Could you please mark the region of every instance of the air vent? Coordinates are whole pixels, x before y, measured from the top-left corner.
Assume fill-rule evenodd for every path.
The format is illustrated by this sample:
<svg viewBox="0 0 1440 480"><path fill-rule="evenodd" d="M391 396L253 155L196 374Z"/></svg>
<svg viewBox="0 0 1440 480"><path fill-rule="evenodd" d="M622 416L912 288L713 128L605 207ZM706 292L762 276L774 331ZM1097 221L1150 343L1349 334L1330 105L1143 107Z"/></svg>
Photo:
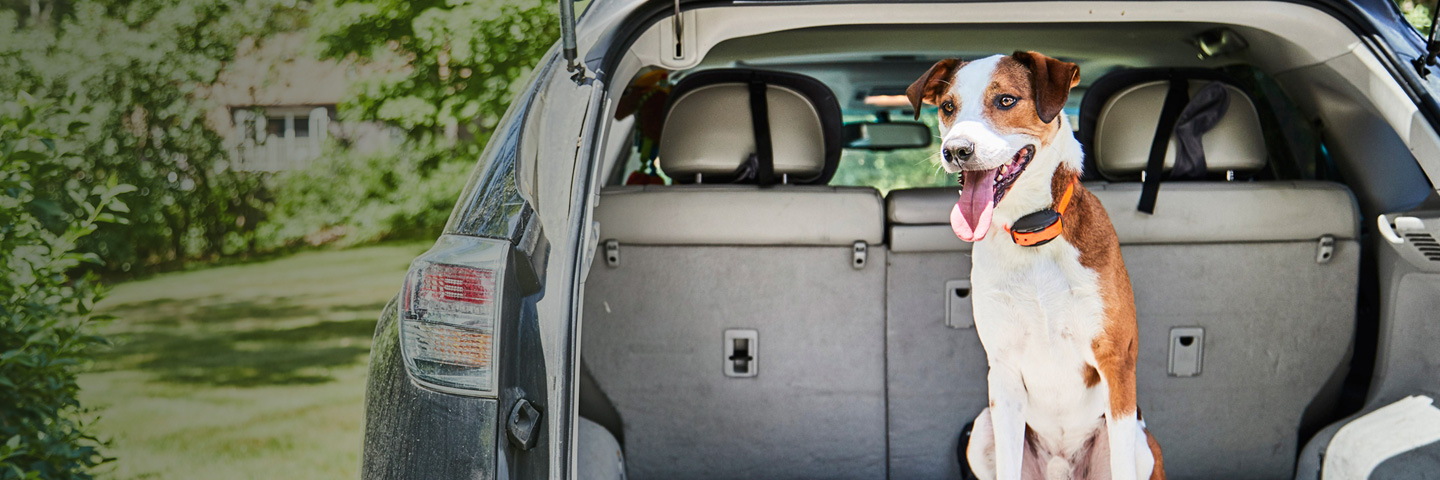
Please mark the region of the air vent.
<svg viewBox="0 0 1440 480"><path fill-rule="evenodd" d="M1430 233L1406 233L1405 237L1416 249L1416 250L1428 260L1434 262L1440 262L1440 243Z"/></svg>

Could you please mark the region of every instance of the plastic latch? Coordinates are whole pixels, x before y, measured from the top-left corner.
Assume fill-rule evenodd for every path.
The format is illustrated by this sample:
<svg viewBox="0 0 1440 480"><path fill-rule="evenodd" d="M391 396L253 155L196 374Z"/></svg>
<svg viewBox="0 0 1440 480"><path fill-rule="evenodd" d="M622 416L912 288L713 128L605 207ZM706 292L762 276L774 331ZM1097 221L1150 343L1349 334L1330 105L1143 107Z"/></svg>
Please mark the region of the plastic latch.
<svg viewBox="0 0 1440 480"><path fill-rule="evenodd" d="M852 251L852 267L857 270L863 269L867 263L868 253L868 245L863 241L858 241L854 243Z"/></svg>
<svg viewBox="0 0 1440 480"><path fill-rule="evenodd" d="M605 242L605 258L608 267L616 267L620 266L620 246L617 240L610 239Z"/></svg>
<svg viewBox="0 0 1440 480"><path fill-rule="evenodd" d="M534 447L537 436L535 431L542 413L527 400L522 398L516 401L507 419L507 436L511 443L522 450L529 450Z"/></svg>
<svg viewBox="0 0 1440 480"><path fill-rule="evenodd" d="M1168 371L1170 376L1181 377L1191 377L1200 375L1202 369L1203 357L1204 329L1200 327L1177 327L1170 330L1169 360Z"/></svg>
<svg viewBox="0 0 1440 480"><path fill-rule="evenodd" d="M1334 255L1335 241L1334 236L1326 234L1319 238L1317 251L1316 262L1320 264L1324 264L1328 263L1332 260Z"/></svg>
<svg viewBox="0 0 1440 480"><path fill-rule="evenodd" d="M957 279L945 281L946 326L957 329L968 329L974 327L973 310L971 299L971 285L968 279Z"/></svg>
<svg viewBox="0 0 1440 480"><path fill-rule="evenodd" d="M724 332L723 359L725 376L738 378L753 377L758 376L758 331L751 329L729 329Z"/></svg>

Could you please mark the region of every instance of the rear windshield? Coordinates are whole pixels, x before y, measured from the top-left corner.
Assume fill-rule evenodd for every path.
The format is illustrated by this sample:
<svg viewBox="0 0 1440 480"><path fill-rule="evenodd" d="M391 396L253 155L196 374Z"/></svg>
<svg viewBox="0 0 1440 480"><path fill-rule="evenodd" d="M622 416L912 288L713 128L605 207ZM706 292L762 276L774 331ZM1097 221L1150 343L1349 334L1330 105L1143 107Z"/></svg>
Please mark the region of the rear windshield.
<svg viewBox="0 0 1440 480"><path fill-rule="evenodd" d="M1259 110L1271 159L1267 169L1257 173L1255 180L1298 179L1338 179L1333 164L1320 146L1318 138L1306 122L1299 120L1298 111L1271 78L1250 66L1236 65L1218 69L1233 78L1237 87L1247 91ZM894 190L929 187L949 187L957 185L955 175L946 173L939 164L939 136L936 107L924 104L919 120L931 128L932 144L923 148L884 150L844 149L830 185L872 187L884 194ZM650 69L637 75L625 96L639 100L628 103L622 99L620 117L631 116L629 145L608 183L612 185L658 183L670 184L670 180L658 166L658 139L648 136L636 124L663 121L664 98L670 86L669 71ZM871 122L911 122L913 113L908 105L874 108L845 100L858 94L841 95L844 124ZM1073 90L1064 108L1072 128L1079 129L1079 107L1090 85L1082 84ZM1098 179L1098 173L1087 163L1086 179ZM856 88L849 82L840 82L832 87ZM815 73L796 69L794 73ZM1124 67L1111 66L1110 72ZM766 66L781 71L787 69Z"/></svg>
<svg viewBox="0 0 1440 480"><path fill-rule="evenodd" d="M926 148L886 150L882 151L858 149L845 149L830 184L840 186L867 186L876 188L883 194L898 189L957 185L955 175L946 173L937 160L939 153L939 136L935 114L922 115L921 120L931 127L934 138L931 145ZM890 121L885 112L847 111L844 115L844 123Z"/></svg>

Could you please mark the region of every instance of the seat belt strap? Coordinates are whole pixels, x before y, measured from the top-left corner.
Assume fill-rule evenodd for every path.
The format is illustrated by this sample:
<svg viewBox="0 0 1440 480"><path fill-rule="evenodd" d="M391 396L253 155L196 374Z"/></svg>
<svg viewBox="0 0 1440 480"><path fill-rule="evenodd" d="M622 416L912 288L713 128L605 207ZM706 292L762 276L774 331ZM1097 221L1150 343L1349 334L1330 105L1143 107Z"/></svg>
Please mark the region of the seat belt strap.
<svg viewBox="0 0 1440 480"><path fill-rule="evenodd" d="M771 141L771 132L768 115L767 83L756 80L752 80L749 84L749 103L751 112L753 133L755 144L756 167L755 171L758 184L763 186L774 184L773 152Z"/></svg>
<svg viewBox="0 0 1440 480"><path fill-rule="evenodd" d="M1179 117L1188 102L1188 81L1182 78L1171 77L1169 86L1152 141L1148 162L1145 170L1141 195L1136 210L1149 214L1153 214L1163 171L1165 155Z"/></svg>

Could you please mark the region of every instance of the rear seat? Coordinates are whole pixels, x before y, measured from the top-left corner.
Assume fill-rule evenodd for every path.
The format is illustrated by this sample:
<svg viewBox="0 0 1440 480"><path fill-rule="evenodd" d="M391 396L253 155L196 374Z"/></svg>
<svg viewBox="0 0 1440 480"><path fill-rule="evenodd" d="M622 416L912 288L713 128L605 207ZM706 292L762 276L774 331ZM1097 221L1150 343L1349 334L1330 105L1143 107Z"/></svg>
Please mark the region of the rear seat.
<svg viewBox="0 0 1440 480"><path fill-rule="evenodd" d="M1352 340L1359 266L1358 213L1352 194L1340 184L1305 181L1233 182L1169 182L1162 184L1154 216L1137 212L1139 182L1086 182L1108 211L1117 232L1136 297L1141 347L1137 369L1140 406L1147 424L1163 447L1168 478L1289 478L1293 473L1301 423L1318 421L1334 399ZM956 317L949 322L964 327L969 320L969 305L951 281L969 278L969 246L951 233L947 217L956 197L954 188L892 191L887 206L891 243L887 299L887 335L891 473L894 478L953 478L959 473L955 455L958 432L986 405L986 358L973 328L947 328L947 296L953 296ZM1101 171L1118 179L1131 179L1143 165L1132 157L1147 153L1150 135L1132 134L1139 124L1155 125L1166 84L1148 81L1099 103L1114 116L1099 116L1096 135L1111 142L1095 154ZM1264 149L1252 103L1235 89L1223 123L1203 138L1210 167L1246 171L1264 166ZM1172 346L1172 333L1188 327L1203 328L1201 372L1196 376L1182 377L1169 374ZM1141 146L1120 144L1127 135L1107 135L1106 128L1124 128ZM1320 238L1333 236L1335 247L1328 258L1321 259Z"/></svg>
<svg viewBox="0 0 1440 480"><path fill-rule="evenodd" d="M628 478L881 478L885 476L884 318L885 262L883 201L874 189L825 187L839 157L839 106L826 87L808 78L781 74L765 78L777 178L805 179L814 185L707 185L704 180L745 177L734 173L754 147L748 104L749 71L724 71L693 74L676 87L661 146L661 167L677 181L703 180L696 185L603 188L596 212L602 244L585 285L582 357L597 383L613 403L623 423ZM757 332L753 378L726 375L726 331L747 328ZM856 266L855 242L864 242L865 261Z"/></svg>

